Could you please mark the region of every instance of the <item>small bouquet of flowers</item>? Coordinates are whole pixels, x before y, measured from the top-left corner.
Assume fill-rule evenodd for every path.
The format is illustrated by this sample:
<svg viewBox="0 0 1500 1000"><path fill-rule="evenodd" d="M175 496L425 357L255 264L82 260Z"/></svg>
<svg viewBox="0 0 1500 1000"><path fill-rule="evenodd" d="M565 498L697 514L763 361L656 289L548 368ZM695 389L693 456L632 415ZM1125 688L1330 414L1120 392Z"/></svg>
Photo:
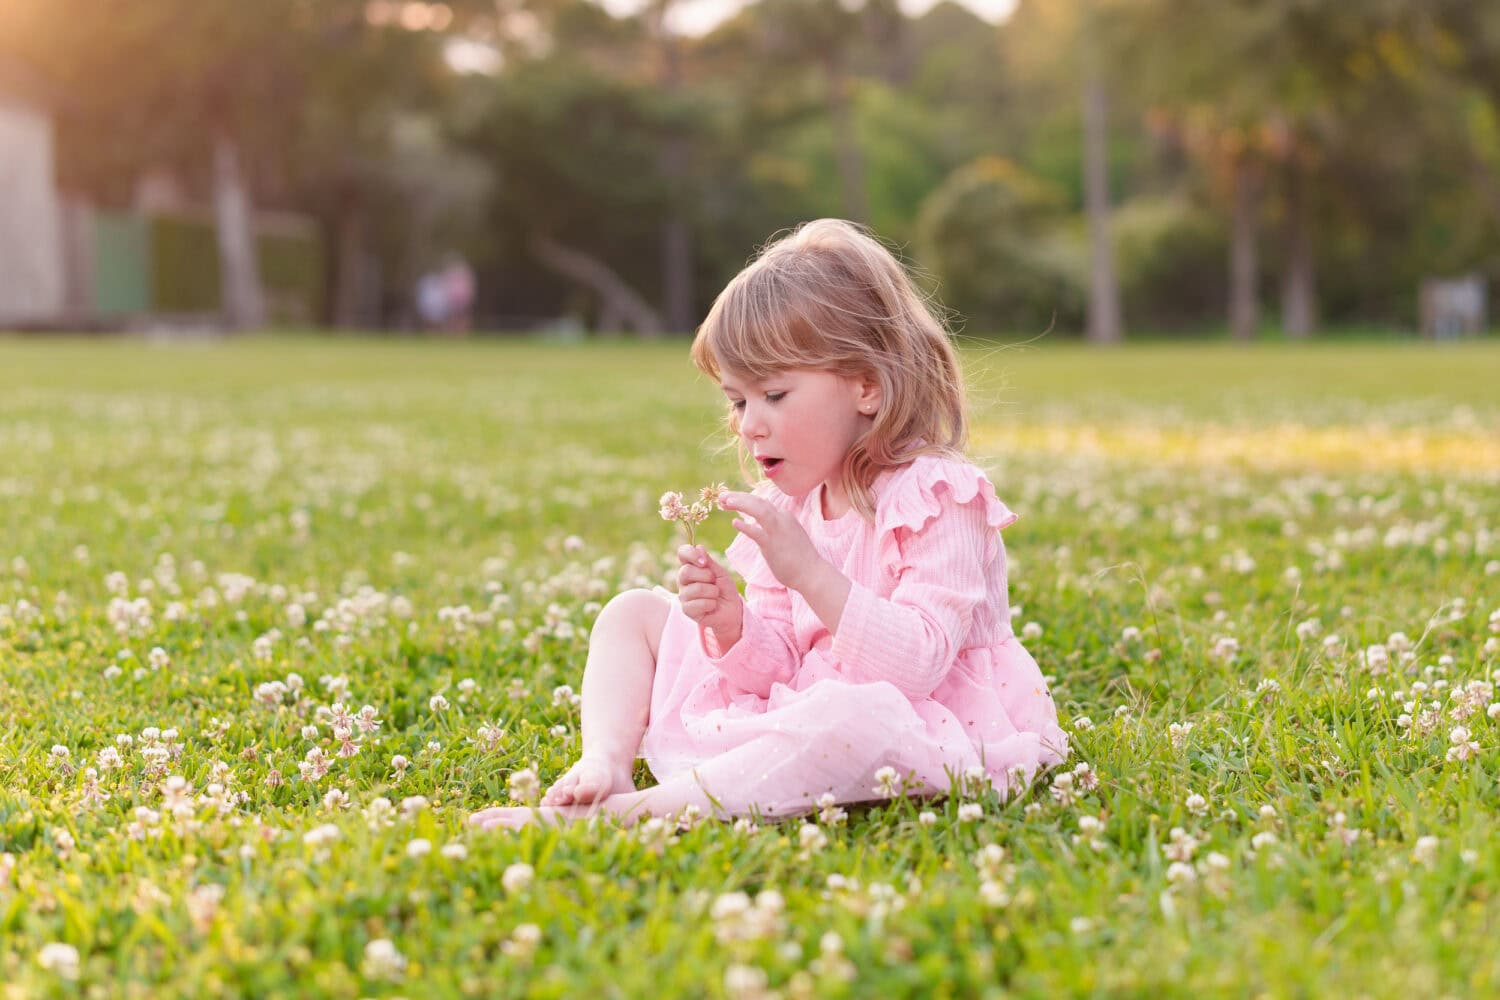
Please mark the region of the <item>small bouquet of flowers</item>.
<svg viewBox="0 0 1500 1000"><path fill-rule="evenodd" d="M664 520L680 522L684 527L689 545L694 544L694 530L697 525L703 523L714 509L722 510L722 496L730 491L724 483L714 483L700 490L699 500L685 505L683 495L675 491L669 491L663 494L660 500L660 515Z"/></svg>

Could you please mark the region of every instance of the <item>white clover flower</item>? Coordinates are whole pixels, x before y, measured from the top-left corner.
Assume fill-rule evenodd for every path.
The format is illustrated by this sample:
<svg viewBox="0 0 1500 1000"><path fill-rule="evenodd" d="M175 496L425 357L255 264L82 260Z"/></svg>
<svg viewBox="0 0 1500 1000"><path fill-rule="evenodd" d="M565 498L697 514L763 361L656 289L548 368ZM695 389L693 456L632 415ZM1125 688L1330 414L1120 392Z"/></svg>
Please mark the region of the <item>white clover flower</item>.
<svg viewBox="0 0 1500 1000"><path fill-rule="evenodd" d="M1029 621L1024 624L1021 633L1022 640L1033 640L1041 638L1044 632L1043 628L1040 623L1033 621Z"/></svg>
<svg viewBox="0 0 1500 1000"><path fill-rule="evenodd" d="M1209 804L1207 799L1199 793L1191 793L1185 801L1185 807L1190 814L1197 816L1202 816L1207 813Z"/></svg>
<svg viewBox="0 0 1500 1000"><path fill-rule="evenodd" d="M874 777L877 783L872 789L874 793L886 798L893 797L896 793L897 772L892 766L883 766L875 772Z"/></svg>
<svg viewBox="0 0 1500 1000"><path fill-rule="evenodd" d="M1413 859L1418 863L1430 869L1435 865L1439 843L1439 837L1426 835L1418 838L1412 852Z"/></svg>
<svg viewBox="0 0 1500 1000"><path fill-rule="evenodd" d="M663 493L659 501L659 514L663 520L672 521L680 520L685 510L682 493L674 491L668 491Z"/></svg>
<svg viewBox="0 0 1500 1000"><path fill-rule="evenodd" d="M447 710L449 706L448 700L441 694L435 694L429 700L428 705L430 710L434 712L439 712Z"/></svg>
<svg viewBox="0 0 1500 1000"><path fill-rule="evenodd" d="M410 820L429 806L429 800L423 795L414 795L403 798L400 804L400 811L405 819Z"/></svg>
<svg viewBox="0 0 1500 1000"><path fill-rule="evenodd" d="M393 825L395 809L389 799L382 796L372 800L362 811L370 830L378 830Z"/></svg>
<svg viewBox="0 0 1500 1000"><path fill-rule="evenodd" d="M1466 727L1456 726L1450 731L1449 736L1451 745L1446 754L1446 760L1463 762L1478 754L1480 750L1480 744L1475 740L1471 739L1471 733Z"/></svg>
<svg viewBox="0 0 1500 1000"><path fill-rule="evenodd" d="M66 980L73 981L78 979L80 970L80 954L74 946L59 942L49 942L42 947L37 955L38 964L44 969Z"/></svg>
<svg viewBox="0 0 1500 1000"><path fill-rule="evenodd" d="M1342 811L1336 811L1329 821L1329 827L1327 836L1332 840L1337 840L1347 847L1353 844L1361 838L1363 834L1361 828L1348 827L1346 814Z"/></svg>
<svg viewBox="0 0 1500 1000"><path fill-rule="evenodd" d="M768 982L767 972L757 967L740 964L731 964L726 969L724 979L724 993L731 1000L766 1000L771 994L767 992Z"/></svg>
<svg viewBox="0 0 1500 1000"><path fill-rule="evenodd" d="M430 854L432 847L430 840L423 838L415 838L407 843L405 850L406 855L411 858L421 858Z"/></svg>
<svg viewBox="0 0 1500 1000"><path fill-rule="evenodd" d="M529 960L535 953L542 939L542 933L540 928L534 924L527 923L517 926L513 931L509 940L501 944L501 952L509 957L519 960Z"/></svg>
<svg viewBox="0 0 1500 1000"><path fill-rule="evenodd" d="M1077 800L1078 792L1075 784L1076 778L1072 772L1061 772L1053 776L1049 791L1051 796L1055 802L1064 807L1070 806Z"/></svg>
<svg viewBox="0 0 1500 1000"><path fill-rule="evenodd" d="M818 800L820 822L830 825L837 825L847 820L847 812L838 806L833 793L824 793Z"/></svg>
<svg viewBox="0 0 1500 1000"><path fill-rule="evenodd" d="M975 822L981 819L984 814L984 809L981 803L964 803L959 806L957 813L957 817L960 822Z"/></svg>
<svg viewBox="0 0 1500 1000"><path fill-rule="evenodd" d="M482 724L477 728L475 743L487 750L493 750L499 747L505 735L504 730L497 721L494 725Z"/></svg>
<svg viewBox="0 0 1500 1000"><path fill-rule="evenodd" d="M466 859L468 854L466 845L460 842L451 842L444 845L440 852L445 859L456 861L462 861Z"/></svg>
<svg viewBox="0 0 1500 1000"><path fill-rule="evenodd" d="M1121 634L1121 640L1126 643L1134 643L1141 639L1142 633L1140 628L1132 625L1123 628Z"/></svg>
<svg viewBox="0 0 1500 1000"><path fill-rule="evenodd" d="M1390 663L1389 651L1385 645L1379 644L1372 644L1359 653L1359 659L1372 675L1379 675L1384 673L1389 669Z"/></svg>
<svg viewBox="0 0 1500 1000"><path fill-rule="evenodd" d="M929 827L935 825L937 821L937 816L935 812L929 810L925 810L919 813L918 820L920 825Z"/></svg>
<svg viewBox="0 0 1500 1000"><path fill-rule="evenodd" d="M332 824L323 824L308 831L303 835L303 840L306 845L316 848L327 846L339 838L340 834L338 827Z"/></svg>
<svg viewBox="0 0 1500 1000"><path fill-rule="evenodd" d="M1170 861L1186 862L1191 860L1199 845L1198 841L1190 834L1181 827L1173 827L1169 832L1169 840L1162 848L1164 856Z"/></svg>
<svg viewBox="0 0 1500 1000"><path fill-rule="evenodd" d="M307 752L304 760L297 764L302 778L306 782L315 782L327 775L331 762L322 749L315 747Z"/></svg>
<svg viewBox="0 0 1500 1000"><path fill-rule="evenodd" d="M1229 636L1215 636L1210 653L1214 658L1232 662L1239 654L1240 646L1236 638Z"/></svg>
<svg viewBox="0 0 1500 1000"><path fill-rule="evenodd" d="M1093 721L1087 716L1078 716L1073 721L1073 728L1079 732L1085 732L1093 729Z"/></svg>
<svg viewBox="0 0 1500 1000"><path fill-rule="evenodd" d="M799 845L804 852L811 853L824 849L828 842L827 837L822 828L816 824L804 823L799 830Z"/></svg>
<svg viewBox="0 0 1500 1000"><path fill-rule="evenodd" d="M979 899L982 905L989 908L998 909L1006 907L1012 901L1006 886L1000 883L992 881L982 881L979 887Z"/></svg>
<svg viewBox="0 0 1500 1000"><path fill-rule="evenodd" d="M382 938L372 940L365 946L362 972L369 978L390 980L399 978L406 968L407 960L390 940Z"/></svg>
<svg viewBox="0 0 1500 1000"><path fill-rule="evenodd" d="M1191 722L1169 723L1168 731L1171 744L1175 750L1182 750L1186 745L1189 736L1195 724Z"/></svg>
<svg viewBox="0 0 1500 1000"><path fill-rule="evenodd" d="M507 781L511 797L516 801L525 804L530 804L536 801L540 793L540 782L536 772L533 767L528 766L512 773Z"/></svg>
<svg viewBox="0 0 1500 1000"><path fill-rule="evenodd" d="M502 885L507 894L515 894L523 891L532 885L535 879L535 871L531 865L517 862L507 866L502 876Z"/></svg>

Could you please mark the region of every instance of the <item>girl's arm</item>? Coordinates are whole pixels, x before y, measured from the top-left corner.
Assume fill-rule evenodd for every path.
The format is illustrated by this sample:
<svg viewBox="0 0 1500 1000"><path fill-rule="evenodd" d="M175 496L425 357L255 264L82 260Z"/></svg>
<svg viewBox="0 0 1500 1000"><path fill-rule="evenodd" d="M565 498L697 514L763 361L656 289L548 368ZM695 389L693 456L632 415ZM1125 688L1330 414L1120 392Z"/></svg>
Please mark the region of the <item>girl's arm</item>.
<svg viewBox="0 0 1500 1000"><path fill-rule="evenodd" d="M758 497L737 493L725 495L724 507L748 513L755 521L735 520L734 527L755 542L776 578L801 595L833 636L833 654L855 681L889 681L911 699L927 698L944 679L970 626L974 609L988 597L983 562L994 534L982 495L960 504L946 491L939 501L940 513L920 530L910 534L901 544L903 564L898 583L890 598L878 598L867 588L854 582L820 556L795 518Z"/></svg>
<svg viewBox="0 0 1500 1000"><path fill-rule="evenodd" d="M747 584L740 634L736 637L721 636L713 632L701 632L703 650L712 665L738 687L760 697L768 697L773 684L790 682L799 661L796 650L790 595L784 588L768 588Z"/></svg>
<svg viewBox="0 0 1500 1000"><path fill-rule="evenodd" d="M834 633L832 650L835 657L857 681L889 681L911 699L926 699L943 682L971 625L973 613L988 597L983 558L995 530L988 522L982 498L961 504L944 494L941 514L920 530L900 539L903 565L898 582L889 598L881 598L862 585L847 581L848 589Z"/></svg>

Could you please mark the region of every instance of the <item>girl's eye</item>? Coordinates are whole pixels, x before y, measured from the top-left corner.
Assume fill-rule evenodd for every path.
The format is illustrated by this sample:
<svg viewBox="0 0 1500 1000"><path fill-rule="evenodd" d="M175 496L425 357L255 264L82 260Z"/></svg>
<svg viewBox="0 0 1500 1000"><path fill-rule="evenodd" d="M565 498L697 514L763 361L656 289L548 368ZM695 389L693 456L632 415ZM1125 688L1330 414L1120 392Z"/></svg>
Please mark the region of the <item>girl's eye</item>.
<svg viewBox="0 0 1500 1000"><path fill-rule="evenodd" d="M767 393L766 398L768 401L773 403L781 401L785 397L786 393L784 392L776 392L774 393Z"/></svg>
<svg viewBox="0 0 1500 1000"><path fill-rule="evenodd" d="M742 411L745 406L745 400L732 400L730 403L731 408L736 411Z"/></svg>

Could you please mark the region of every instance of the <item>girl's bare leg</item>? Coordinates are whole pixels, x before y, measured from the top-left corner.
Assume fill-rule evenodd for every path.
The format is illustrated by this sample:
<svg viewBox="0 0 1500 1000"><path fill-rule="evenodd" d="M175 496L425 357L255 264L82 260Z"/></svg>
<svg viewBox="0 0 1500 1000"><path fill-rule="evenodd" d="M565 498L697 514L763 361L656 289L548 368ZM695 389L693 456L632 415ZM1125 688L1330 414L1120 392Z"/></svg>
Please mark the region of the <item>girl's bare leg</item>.
<svg viewBox="0 0 1500 1000"><path fill-rule="evenodd" d="M639 589L620 593L603 608L592 630L582 687L581 731L582 749L580 760L550 787L541 802L546 806L592 805L615 794L633 792L633 765L647 724L659 641L670 610L670 600L656 592Z"/></svg>
<svg viewBox="0 0 1500 1000"><path fill-rule="evenodd" d="M607 816L627 827L652 816L669 817L677 816L689 805L697 806L704 817L724 818L708 793L702 788L695 775L687 774L644 790L611 794L591 803L553 806L545 804L539 807L498 807L474 813L470 822L485 829L518 828L534 823L561 823L597 816Z"/></svg>

